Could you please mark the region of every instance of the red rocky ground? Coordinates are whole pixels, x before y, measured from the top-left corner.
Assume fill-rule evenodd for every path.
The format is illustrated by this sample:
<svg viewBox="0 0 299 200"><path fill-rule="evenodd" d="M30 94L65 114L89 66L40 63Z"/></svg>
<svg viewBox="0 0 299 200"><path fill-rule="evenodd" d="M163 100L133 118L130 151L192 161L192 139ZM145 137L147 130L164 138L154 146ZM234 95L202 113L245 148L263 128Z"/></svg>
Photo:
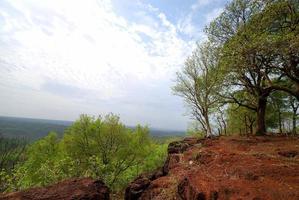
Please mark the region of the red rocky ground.
<svg viewBox="0 0 299 200"><path fill-rule="evenodd" d="M289 137L254 137L250 138L230 137L222 137L217 139L195 140L197 139L186 139L183 141L170 144L169 149L169 155L164 167L153 174L142 175L129 185L126 191L126 199L153 199L164 200L168 199L199 200L224 200L228 199L259 200L299 200L299 138Z"/></svg>
<svg viewBox="0 0 299 200"><path fill-rule="evenodd" d="M146 200L166 200L170 199L193 200L224 200L231 199L236 200L240 199L247 200L299 200L299 138L291 137L254 137L250 138L232 137L222 137L215 139L208 139L200 140L193 138L187 138L182 141L174 142L170 143L168 150L168 157L163 167L152 173L142 175L135 179L127 188L125 194L125 200L135 200L139 199ZM100 181L95 181L88 178L67 180L44 188L35 188L23 191L0 195L0 200L31 200L35 199L46 200L109 200L109 189Z"/></svg>
<svg viewBox="0 0 299 200"><path fill-rule="evenodd" d="M89 178L83 178L81 179L76 179L66 180L50 186L42 188L33 188L28 190L17 192L6 194L0 194L0 200L109 200L109 189L105 186L103 182L99 181L95 181Z"/></svg>

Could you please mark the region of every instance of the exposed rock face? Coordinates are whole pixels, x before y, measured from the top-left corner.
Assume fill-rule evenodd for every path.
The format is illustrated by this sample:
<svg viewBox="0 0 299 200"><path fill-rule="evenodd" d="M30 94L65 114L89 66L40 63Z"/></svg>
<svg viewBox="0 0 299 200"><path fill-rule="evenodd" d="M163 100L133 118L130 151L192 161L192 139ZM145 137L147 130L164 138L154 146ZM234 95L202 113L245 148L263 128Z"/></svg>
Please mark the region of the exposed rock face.
<svg viewBox="0 0 299 200"><path fill-rule="evenodd" d="M139 177L133 181L126 189L125 194L125 200L137 200L147 188L150 184L151 180L149 178L145 177Z"/></svg>
<svg viewBox="0 0 299 200"><path fill-rule="evenodd" d="M138 177L133 181L132 181L126 189L125 192L125 200L135 200L139 199L143 192L147 189L151 182L152 181L161 177L165 175L167 175L163 172L163 168L161 168L151 173L147 173L143 174Z"/></svg>
<svg viewBox="0 0 299 200"><path fill-rule="evenodd" d="M215 200L237 199L250 200L254 199L273 200L279 200L283 199L294 200L299 200L299 137L254 137L250 138L242 137L221 137L217 139L213 139L198 140L191 138L186 139L180 142L174 142L169 145L168 152L168 157L163 167L159 172L159 176L150 176L145 178L142 176L131 183L126 192L126 200L149 200Z"/></svg>
<svg viewBox="0 0 299 200"><path fill-rule="evenodd" d="M177 194L179 199L184 200L206 200L206 197L204 193L197 193L195 189L192 186L187 178L185 178L179 183L178 188Z"/></svg>
<svg viewBox="0 0 299 200"><path fill-rule="evenodd" d="M179 154L185 152L187 149L189 147L200 142L200 141L202 141L195 138L185 138L184 140L180 141L175 141L170 143L168 147L168 154Z"/></svg>
<svg viewBox="0 0 299 200"><path fill-rule="evenodd" d="M182 141L176 141L169 144L168 149L168 156L162 168L157 170L152 173L143 174L138 177L133 181L132 181L126 189L125 194L125 200L149 199L151 199L151 196L143 195L144 191L146 191L150 185L152 181L153 181L159 178L168 174L169 170L175 167L180 161L180 154L187 150L192 145L197 143L199 141L195 138L187 138Z"/></svg>
<svg viewBox="0 0 299 200"><path fill-rule="evenodd" d="M72 179L63 181L53 185L42 188L33 188L28 190L0 195L0 200L109 200L109 188L101 181L95 181L89 178L84 178L80 179Z"/></svg>
<svg viewBox="0 0 299 200"><path fill-rule="evenodd" d="M185 141L177 141L170 143L168 147L168 152L169 154L182 153L189 147L189 144L184 142Z"/></svg>
<svg viewBox="0 0 299 200"><path fill-rule="evenodd" d="M292 158L298 155L298 152L295 150L292 150L288 151L279 151L278 154L285 157Z"/></svg>

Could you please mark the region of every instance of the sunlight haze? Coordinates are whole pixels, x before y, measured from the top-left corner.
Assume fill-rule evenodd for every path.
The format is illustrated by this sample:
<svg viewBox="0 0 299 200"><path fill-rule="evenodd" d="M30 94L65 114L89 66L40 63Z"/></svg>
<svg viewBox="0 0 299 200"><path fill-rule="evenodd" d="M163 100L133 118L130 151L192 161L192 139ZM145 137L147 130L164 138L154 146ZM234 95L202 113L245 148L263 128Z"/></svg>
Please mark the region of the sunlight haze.
<svg viewBox="0 0 299 200"><path fill-rule="evenodd" d="M37 0L11 1L5 0L0 2L0 104L0 115L51 119L74 120L82 113L97 115L112 112L120 115L125 124L130 125L139 123L160 128L185 130L189 120L182 100L172 94L171 89L176 72L182 67L184 61L194 48L197 41L204 40L203 28L220 13L227 2L223 0L190 0L186 1L174 0L159 1L155 0L134 1L128 0L90 0L86 1L60 0Z"/></svg>

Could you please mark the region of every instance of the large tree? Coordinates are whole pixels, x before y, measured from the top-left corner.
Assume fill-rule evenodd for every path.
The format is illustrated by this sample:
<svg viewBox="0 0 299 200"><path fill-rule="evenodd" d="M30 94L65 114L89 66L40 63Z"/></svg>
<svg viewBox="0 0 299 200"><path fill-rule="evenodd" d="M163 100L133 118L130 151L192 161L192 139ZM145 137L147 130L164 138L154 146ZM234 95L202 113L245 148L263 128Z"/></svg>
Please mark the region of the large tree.
<svg viewBox="0 0 299 200"><path fill-rule="evenodd" d="M297 26L295 26L298 22L296 5L299 5L294 1L260 1L236 0L227 6L223 13L207 28L208 37L222 48L222 52L220 61L222 68L228 72L228 80L234 91L239 90L247 94L246 96L239 98L230 94L230 98L240 105L255 110L257 114L256 120L256 134L264 134L266 130L265 118L266 114L266 108L269 95L276 90L281 90L289 93L297 97L295 84L298 77L298 58L297 48L291 48L291 50L285 50L288 45L291 45L290 40L296 47L298 42L297 31ZM287 22L291 21L285 29L281 19L285 19ZM253 102L243 100L247 97L253 98ZM273 9L279 17L273 18ZM292 8L287 9L288 5ZM280 43L285 44L280 46Z"/></svg>
<svg viewBox="0 0 299 200"><path fill-rule="evenodd" d="M221 46L234 37L239 30L239 28L248 23L252 16L260 12L265 5L265 0L234 0L227 5L222 13L206 27L206 32L210 41L217 45Z"/></svg>
<svg viewBox="0 0 299 200"><path fill-rule="evenodd" d="M177 73L177 77L176 84L173 88L174 93L179 96L183 97L185 101L191 110L192 117L200 123L204 132L206 136L212 136L212 129L210 121L210 116L211 112L217 105L219 101L219 96L217 95L217 91L220 90L221 84L220 86L222 73L218 69L218 49L213 46L212 44L207 42L197 46L193 53L186 61L182 71Z"/></svg>
<svg viewBox="0 0 299 200"><path fill-rule="evenodd" d="M264 60L264 67L271 70L271 76L276 75L277 77L275 81L269 82L271 87L275 90L278 90L286 92L295 97L299 100L299 2L296 0L272 0L268 2L263 11L255 15L246 28L248 32L250 32L255 41L251 49L259 49L259 57ZM271 80L270 76L266 79Z"/></svg>

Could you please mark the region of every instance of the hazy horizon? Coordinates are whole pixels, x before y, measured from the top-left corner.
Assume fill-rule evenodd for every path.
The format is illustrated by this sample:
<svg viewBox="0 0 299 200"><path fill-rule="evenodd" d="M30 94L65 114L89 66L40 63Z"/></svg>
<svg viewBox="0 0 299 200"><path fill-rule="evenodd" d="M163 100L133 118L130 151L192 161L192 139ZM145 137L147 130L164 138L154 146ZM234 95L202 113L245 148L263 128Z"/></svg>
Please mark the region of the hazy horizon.
<svg viewBox="0 0 299 200"><path fill-rule="evenodd" d="M12 116L6 116L0 115L0 119L3 118L21 119L30 120L35 120L40 121L38 120L45 121L62 122L66 122L71 124L76 121L68 120L55 119L43 118L26 117ZM168 128L168 129L151 126L146 125L148 124L142 124L142 126L147 126L151 129L163 131L172 131L185 133L187 131L183 129L174 129ZM124 124L125 126L130 128L135 127L139 124L131 124L133 125L128 124Z"/></svg>
<svg viewBox="0 0 299 200"><path fill-rule="evenodd" d="M186 1L174 0L159 1L155 0L134 1L126 0L90 0L86 1L56 0L39 1L35 0L13 1L4 0L0 2L0 115L18 117L73 121L78 118L80 114L99 115L104 115L111 112L120 116L122 122L127 125L133 125L140 124L166 130L185 130L189 121L182 99L172 94L171 88L174 84L175 74L182 66L197 42L205 39L203 31L204 27L221 12L228 1L224 0L190 0Z"/></svg>

